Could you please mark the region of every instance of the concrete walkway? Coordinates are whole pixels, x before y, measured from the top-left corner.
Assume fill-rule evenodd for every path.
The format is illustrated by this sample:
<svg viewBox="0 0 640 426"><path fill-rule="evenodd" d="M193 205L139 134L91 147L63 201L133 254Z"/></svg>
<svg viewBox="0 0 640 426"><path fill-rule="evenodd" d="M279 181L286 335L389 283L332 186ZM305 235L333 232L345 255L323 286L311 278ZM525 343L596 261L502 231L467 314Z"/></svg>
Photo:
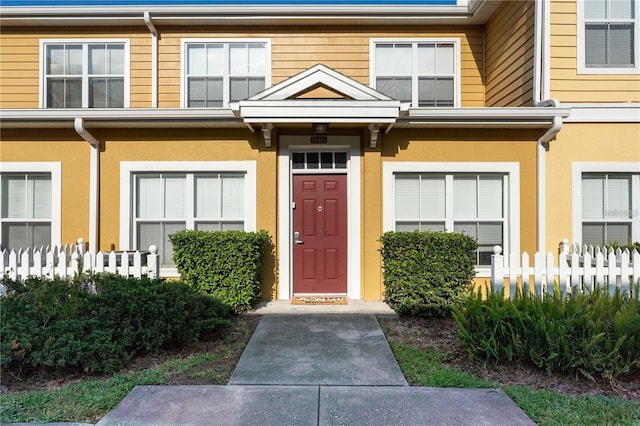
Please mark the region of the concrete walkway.
<svg viewBox="0 0 640 426"><path fill-rule="evenodd" d="M241 358L228 386L137 386L116 408L100 421L98 425L361 425L528 425L535 424L502 391L494 389L452 389L408 387L374 315L268 315L263 317Z"/></svg>

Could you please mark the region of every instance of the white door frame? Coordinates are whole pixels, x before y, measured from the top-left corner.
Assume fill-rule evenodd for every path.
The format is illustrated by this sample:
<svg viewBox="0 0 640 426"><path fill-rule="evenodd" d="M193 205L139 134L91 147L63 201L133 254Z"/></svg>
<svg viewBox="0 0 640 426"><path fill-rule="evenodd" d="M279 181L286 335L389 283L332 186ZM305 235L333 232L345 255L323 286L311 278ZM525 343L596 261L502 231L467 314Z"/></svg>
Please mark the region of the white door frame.
<svg viewBox="0 0 640 426"><path fill-rule="evenodd" d="M292 231L293 221L292 204L293 200L291 158L291 153L309 151L314 152L346 150L349 154L347 161L347 204L348 223L347 296L352 299L361 299L361 238L360 234L361 224L360 186L361 166L360 136L328 136L328 144L320 146L309 144L309 135L283 135L279 137L278 164L278 200L277 204L279 213L278 222L279 227L278 236L278 299L288 300L292 297L293 275L293 265L292 261L293 243Z"/></svg>

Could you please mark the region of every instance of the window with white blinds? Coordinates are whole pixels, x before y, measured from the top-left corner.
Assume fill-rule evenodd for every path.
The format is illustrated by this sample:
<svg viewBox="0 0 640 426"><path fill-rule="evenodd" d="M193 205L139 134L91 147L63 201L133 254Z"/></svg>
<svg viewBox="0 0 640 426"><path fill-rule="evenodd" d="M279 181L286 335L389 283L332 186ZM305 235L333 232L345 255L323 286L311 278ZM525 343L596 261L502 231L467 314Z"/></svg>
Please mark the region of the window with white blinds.
<svg viewBox="0 0 640 426"><path fill-rule="evenodd" d="M590 245L601 245L613 243L625 245L633 241L634 232L640 232L636 229L639 225L637 218L634 224L633 209L634 198L636 203L640 202L640 186L638 174L618 173L582 173L582 243Z"/></svg>
<svg viewBox="0 0 640 426"><path fill-rule="evenodd" d="M9 249L15 249L31 247L47 246L51 244L52 226L52 185L50 173L1 173L0 178L0 218L2 230L2 247Z"/></svg>
<svg viewBox="0 0 640 426"><path fill-rule="evenodd" d="M456 71L458 67L458 54L457 41L447 40L445 41L400 41L396 42L380 41L375 41L373 45L374 54L372 72L374 76L372 83L377 90L395 99L405 102L409 102L415 107L453 107L457 104L456 88L459 77Z"/></svg>
<svg viewBox="0 0 640 426"><path fill-rule="evenodd" d="M472 236L478 240L477 265L490 265L490 256L494 245L504 245L506 223L505 218L505 186L507 182L507 176L503 174L479 174L395 173L394 178L394 214L396 231L411 231L416 230L427 231L451 231L465 233Z"/></svg>
<svg viewBox="0 0 640 426"><path fill-rule="evenodd" d="M233 172L215 173L183 173L174 172L170 173L138 173L134 175L135 223L134 245L139 249L146 249L153 244L158 246L162 265L173 265L171 244L169 240L169 235L183 229L194 229L211 231L222 230L244 230L245 214L245 174Z"/></svg>
<svg viewBox="0 0 640 426"><path fill-rule="evenodd" d="M270 69L268 47L267 42L200 42L190 41L185 43L184 50L184 68L185 72L184 103L186 107L220 107L227 106L229 102L233 102L248 98L265 89L269 79Z"/></svg>
<svg viewBox="0 0 640 426"><path fill-rule="evenodd" d="M581 9L579 15L580 22L579 47L583 62L581 66L585 69L601 70L606 73L608 69L622 69L627 68L627 72L631 72L630 68L637 67L637 57L638 50L637 41L638 21L637 0L586 0L578 5Z"/></svg>

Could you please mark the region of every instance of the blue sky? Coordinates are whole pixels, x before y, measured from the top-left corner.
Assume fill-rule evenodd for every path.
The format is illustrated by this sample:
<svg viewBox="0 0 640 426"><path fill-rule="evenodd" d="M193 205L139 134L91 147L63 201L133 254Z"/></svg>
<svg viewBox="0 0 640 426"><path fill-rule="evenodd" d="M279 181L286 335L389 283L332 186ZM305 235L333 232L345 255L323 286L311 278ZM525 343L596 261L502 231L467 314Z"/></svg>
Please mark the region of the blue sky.
<svg viewBox="0 0 640 426"><path fill-rule="evenodd" d="M234 5L238 6L243 5L455 5L457 0L243 0L127 0L0 0L0 6L167 6L174 5L178 6L183 5Z"/></svg>

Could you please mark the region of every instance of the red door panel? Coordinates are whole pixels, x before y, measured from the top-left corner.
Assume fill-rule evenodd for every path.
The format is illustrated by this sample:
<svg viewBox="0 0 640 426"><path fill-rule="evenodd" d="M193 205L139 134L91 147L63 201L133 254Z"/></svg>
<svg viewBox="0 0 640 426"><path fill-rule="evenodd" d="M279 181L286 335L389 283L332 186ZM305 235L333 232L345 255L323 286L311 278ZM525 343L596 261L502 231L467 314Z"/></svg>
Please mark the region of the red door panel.
<svg viewBox="0 0 640 426"><path fill-rule="evenodd" d="M293 219L294 244L293 253L293 293L347 293L347 175L293 175L294 208Z"/></svg>

